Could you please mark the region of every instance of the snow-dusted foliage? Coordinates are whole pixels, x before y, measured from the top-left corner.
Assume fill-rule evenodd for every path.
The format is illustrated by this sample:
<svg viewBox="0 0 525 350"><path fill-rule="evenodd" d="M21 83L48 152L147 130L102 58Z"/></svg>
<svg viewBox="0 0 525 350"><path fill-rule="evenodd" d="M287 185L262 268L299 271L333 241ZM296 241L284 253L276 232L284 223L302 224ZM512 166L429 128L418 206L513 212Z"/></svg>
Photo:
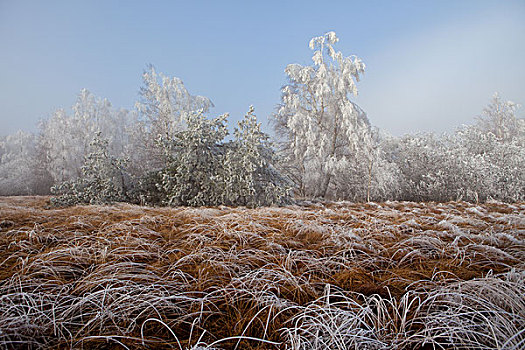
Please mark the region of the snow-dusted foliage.
<svg viewBox="0 0 525 350"><path fill-rule="evenodd" d="M185 114L196 112L206 113L213 104L207 97L191 95L185 87L181 79L174 77L169 77L157 72L151 64L148 69L143 74L143 85L140 89L140 93L141 99L135 104L142 117L147 123L150 133L156 137L160 135L165 138L173 137L175 133L183 130L186 120Z"/></svg>
<svg viewBox="0 0 525 350"><path fill-rule="evenodd" d="M452 135L407 135L401 138L391 137L374 129L370 124L365 114L350 98L357 93L356 83L364 71L364 64L355 56L345 57L333 48L338 39L333 31L311 40L310 47L314 52L312 66L290 65L285 70L290 82L282 88L281 103L273 119L276 132L281 139L282 153L285 160L283 168L293 181L298 196L361 201L395 199L444 201L460 199L476 201L492 198L508 201L519 201L525 198L524 152L525 148L525 121L516 117L517 105L510 101L503 101L497 93L484 110L476 125L462 128Z"/></svg>
<svg viewBox="0 0 525 350"><path fill-rule="evenodd" d="M97 133L101 132L101 137L108 140L108 152L114 156L122 155L130 139L129 130L136 122L136 114L123 109L114 109L108 100L97 98L84 88L80 93L76 102L72 107L72 115L63 109L57 110L50 119L43 121L40 126L40 146L45 154L46 160L46 168L52 176L55 183L74 180L80 176L82 172L81 168L84 157L89 151L90 143L95 137Z"/></svg>
<svg viewBox="0 0 525 350"><path fill-rule="evenodd" d="M403 199L416 201L435 200L448 200L447 193L449 186L446 181L446 173L448 170L444 163L446 146L445 148L441 138L437 137L433 134L421 134L419 135L407 135L399 139L395 139L390 141L386 148L388 155L388 159L392 160L398 167L401 177L400 185L401 189L401 196Z"/></svg>
<svg viewBox="0 0 525 350"><path fill-rule="evenodd" d="M519 140L523 143L525 139L525 120L516 117L516 110L521 106L511 101L506 101L502 100L499 94L495 93L489 105L483 109L482 115L478 117L478 121L476 126L481 132L486 134L491 133L495 136L497 140L504 142L510 142Z"/></svg>
<svg viewBox="0 0 525 350"><path fill-rule="evenodd" d="M42 155L37 144L37 137L30 133L20 131L16 133L0 139L0 195L43 194L47 193L52 182L50 175L45 170L42 161Z"/></svg>
<svg viewBox="0 0 525 350"><path fill-rule="evenodd" d="M322 36L313 38L310 42L310 48L314 50L312 66L304 66L297 64L290 64L285 69L289 83L282 88L281 104L274 118L275 131L283 138L282 149L286 160L287 170L296 185L298 195L331 198L348 198L366 200L374 169L382 163L376 161L375 142L370 124L365 114L349 97L357 94L356 84L365 68L364 63L355 56L344 57L341 52L337 52L334 47L338 39L333 31Z"/></svg>
<svg viewBox="0 0 525 350"><path fill-rule="evenodd" d="M513 135L508 133L504 136L497 136L497 130L486 132L484 122L473 126L466 126L458 130L454 137L454 143L450 146L456 151L454 156L461 164L467 174L464 178L466 186L470 191L464 194L466 200L484 200L491 198L506 201L519 201L525 199L525 150L525 131L523 119L514 118L515 125L523 125L512 130Z"/></svg>
<svg viewBox="0 0 525 350"><path fill-rule="evenodd" d="M159 138L157 142L165 152L167 164L159 173L150 173L144 182L146 190L141 196L147 200L160 199L164 204L197 206L221 204L255 206L277 204L281 204L289 200L287 181L274 169L275 156L268 142L268 136L261 132L252 108L248 114L235 130L235 141L225 143L224 138L228 135L226 114L210 120L202 114L186 114L184 119L185 129L174 133L172 138ZM151 182L156 182L157 191L153 196Z"/></svg>
<svg viewBox="0 0 525 350"><path fill-rule="evenodd" d="M21 133L7 137L0 145L0 194L12 194L47 193L53 183L52 191L56 196L52 202L57 205L69 205L79 203L108 203L118 201L127 201L145 204L187 205L192 206L227 204L253 206L282 204L290 200L289 182L276 169L277 157L268 140L269 136L261 132L252 109L235 130L235 140L224 142L228 134L226 114L210 120L203 115L213 104L205 97L190 95L180 79L167 77L150 67L143 75L143 85L140 91L141 98L135 112L114 109L107 99L99 99L86 90L82 90L72 108L72 113L62 109L57 110L52 117L41 123L39 137ZM37 189L46 173L48 181L41 190Z"/></svg>
<svg viewBox="0 0 525 350"><path fill-rule="evenodd" d="M518 105L495 94L474 125L464 126L450 135L418 134L396 138L372 126L363 110L351 100L357 93L356 85L364 71L364 63L354 55L346 57L334 49L338 39L333 31L310 41L313 65L290 64L285 69L289 81L282 89L281 102L272 119L280 146L278 153L256 120L253 106L233 131L233 138L227 141L227 114L210 120L203 115L214 105L208 98L190 94L180 79L159 74L152 65L144 73L140 96L134 111L113 108L107 99L98 98L83 88L71 110L59 109L47 120L42 121L38 136L21 132L0 139L0 195L47 194L54 183L57 204L102 203L124 200L141 204L262 206L290 202L292 189L296 197L362 201L408 200L415 201L437 201L466 200L475 202L493 199L512 202L525 201L525 120L517 117ZM117 159L126 159L124 176L124 164Z"/></svg>
<svg viewBox="0 0 525 350"><path fill-rule="evenodd" d="M183 84L182 80L176 77L170 77L156 71L151 64L142 76L143 83L140 89L140 100L135 104L141 121L133 129L135 146L129 158L136 161L132 162L139 167L135 172L144 174L153 169L157 170L164 166L166 160L163 150L159 148L157 142L159 138L166 140L172 139L176 133L185 130L187 115L197 113L206 113L214 105L207 97L191 95Z"/></svg>
<svg viewBox="0 0 525 350"><path fill-rule="evenodd" d="M187 114L185 119L186 129L175 133L172 138L167 139L161 138L158 142L162 144L168 159L167 166L160 171L161 183L157 185L165 194L164 203L171 205L184 205L197 206L222 204L222 194L224 190L224 177L221 173L222 169L222 154L224 150L221 143L228 133L226 125L227 114L213 119L208 119L202 114Z"/></svg>
<svg viewBox="0 0 525 350"><path fill-rule="evenodd" d="M234 140L228 144L224 160L225 196L225 203L235 205L242 205L252 207L273 204L283 204L289 200L291 185L274 167L278 160L276 155L269 141L269 136L262 131L254 113L254 109L251 105L249 110L242 121L238 122L238 126L234 130Z"/></svg>
<svg viewBox="0 0 525 350"><path fill-rule="evenodd" d="M490 198L511 202L525 200L525 133L524 122L515 115L516 105L509 101L504 101L496 94L490 105L484 109L483 115L476 124L459 128L454 134L437 136L433 134L407 135L397 140L391 139L386 148L389 160L397 165L401 175L401 190L400 199L418 201L445 201L462 199L472 201L484 201Z"/></svg>
<svg viewBox="0 0 525 350"><path fill-rule="evenodd" d="M74 180L62 182L52 188L52 193L58 196L51 198L52 203L59 206L83 203L92 204L101 204L127 200L127 191L126 187L128 180L124 169L126 161L111 156L108 151L108 140L101 138L100 131L92 141L89 148L90 152L84 159L84 163L81 169L81 176Z"/></svg>
<svg viewBox="0 0 525 350"><path fill-rule="evenodd" d="M361 138L361 142L359 148L355 150L355 154L346 156L347 166L336 169L333 184L334 192L337 199L347 199L355 201L379 201L398 197L400 185L399 180L399 171L397 165L389 160L384 149L390 138L387 134L381 132L375 128L370 128L365 136Z"/></svg>

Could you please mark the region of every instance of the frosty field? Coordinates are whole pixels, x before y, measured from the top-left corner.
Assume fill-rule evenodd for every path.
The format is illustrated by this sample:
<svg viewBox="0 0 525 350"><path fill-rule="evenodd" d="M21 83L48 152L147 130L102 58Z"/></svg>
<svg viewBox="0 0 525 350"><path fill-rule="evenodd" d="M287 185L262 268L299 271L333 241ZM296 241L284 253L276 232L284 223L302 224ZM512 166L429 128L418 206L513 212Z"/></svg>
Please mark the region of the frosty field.
<svg viewBox="0 0 525 350"><path fill-rule="evenodd" d="M317 203L279 208L154 208L123 204L108 206L79 206L62 209L49 208L49 197L0 197L0 348L75 348L276 349L525 349L525 203L507 204L495 202L477 205L463 202L433 203L396 202L359 204L347 203Z"/></svg>

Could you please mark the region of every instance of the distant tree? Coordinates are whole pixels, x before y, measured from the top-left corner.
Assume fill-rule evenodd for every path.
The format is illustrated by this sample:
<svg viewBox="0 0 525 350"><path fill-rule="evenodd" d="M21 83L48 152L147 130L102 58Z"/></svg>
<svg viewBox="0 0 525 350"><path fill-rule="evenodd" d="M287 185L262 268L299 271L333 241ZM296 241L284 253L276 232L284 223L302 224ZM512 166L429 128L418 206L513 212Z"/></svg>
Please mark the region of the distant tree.
<svg viewBox="0 0 525 350"><path fill-rule="evenodd" d="M191 95L183 84L182 80L176 77L169 77L156 71L155 67L151 65L142 73L143 83L140 89L140 98L136 105L141 121L134 130L135 153L129 155L143 166L138 170L146 173L153 169L160 169L166 161L163 150L158 147L157 139L161 138L165 140L172 139L177 133L186 129L186 119L188 115L208 112L213 103L207 97Z"/></svg>
<svg viewBox="0 0 525 350"><path fill-rule="evenodd" d="M399 180L399 170L396 164L387 158L386 148L391 138L388 134L382 132L376 128L369 129L362 129L363 133L360 138L360 147L354 151L353 156L348 156L347 158L351 164L341 172L336 173L335 182L335 186L340 192L345 191L346 195L340 197L357 201L379 201L393 198L398 195L400 185Z"/></svg>
<svg viewBox="0 0 525 350"><path fill-rule="evenodd" d="M465 189L463 198L467 200L483 201L489 198L513 202L525 199L525 140L525 121L516 117L517 106L509 101L503 103L497 93L488 107L484 109L484 117L478 119L476 124L462 127L451 137L452 142L450 148L454 150L450 158L460 164L456 169L456 173L463 173L463 183L461 187Z"/></svg>
<svg viewBox="0 0 525 350"><path fill-rule="evenodd" d="M496 94L488 107L484 109L483 117L478 119L476 124L459 128L454 134L437 136L432 134L418 135L408 135L398 140L394 140L390 143L388 156L397 166L401 175L401 193L398 199L421 201L446 201L453 200L484 201L491 198L499 200L513 202L525 199L525 146L523 120L516 117L516 105L510 101L504 102Z"/></svg>
<svg viewBox="0 0 525 350"><path fill-rule="evenodd" d="M84 157L88 152L91 142L99 132L102 138L108 140L108 152L113 156L122 156L130 141L130 129L137 121L136 114L123 109L117 110L113 108L108 100L97 98L87 90L83 89L78 96L76 103L72 107L73 113L69 114L65 109L58 109L51 118L41 122L40 129L39 148L43 150L47 170L52 176L56 184L76 179L82 174L81 168Z"/></svg>
<svg viewBox="0 0 525 350"><path fill-rule="evenodd" d="M181 79L174 77L169 77L157 72L151 64L143 74L143 85L140 89L140 100L135 104L141 116L147 123L150 133L156 137L171 138L175 133L184 129L185 121L185 114L197 112L206 113L213 104L208 98L201 96L194 96L189 93L185 87Z"/></svg>
<svg viewBox="0 0 525 350"><path fill-rule="evenodd" d="M516 117L516 111L520 106L511 101L506 101L502 100L499 94L495 93L489 105L483 109L482 115L478 118L476 126L482 132L494 134L497 140L504 142L512 141L519 138L521 139L525 139L525 120Z"/></svg>
<svg viewBox="0 0 525 350"><path fill-rule="evenodd" d="M329 197L330 188L336 181L336 173L344 173L356 166L363 167L363 177L359 178L359 187L364 189L365 199L370 176L365 175L373 162L370 157L363 163L357 160L359 152L363 157L373 142L370 124L365 114L349 97L357 94L356 84L365 68L364 62L354 56L344 57L342 53L335 50L334 46L338 39L333 31L322 36L313 38L310 42L310 48L314 50L312 66L302 66L298 64L289 64L285 71L290 82L282 88L281 104L274 118L276 133L283 138L282 148L288 167L288 171L297 186L298 194L303 196ZM331 197L339 197L337 192L342 193L343 189L334 186Z"/></svg>
<svg viewBox="0 0 525 350"><path fill-rule="evenodd" d="M397 139L391 140L387 150L387 158L397 165L396 166L399 172L399 182L400 192L396 199L415 201L422 201L435 200L439 201L455 199L449 197L447 179L448 171L446 161L446 146L443 138L431 133L426 134L408 135Z"/></svg>
<svg viewBox="0 0 525 350"><path fill-rule="evenodd" d="M53 179L45 169L40 153L35 135L21 131L0 139L0 195L29 195L48 194Z"/></svg>

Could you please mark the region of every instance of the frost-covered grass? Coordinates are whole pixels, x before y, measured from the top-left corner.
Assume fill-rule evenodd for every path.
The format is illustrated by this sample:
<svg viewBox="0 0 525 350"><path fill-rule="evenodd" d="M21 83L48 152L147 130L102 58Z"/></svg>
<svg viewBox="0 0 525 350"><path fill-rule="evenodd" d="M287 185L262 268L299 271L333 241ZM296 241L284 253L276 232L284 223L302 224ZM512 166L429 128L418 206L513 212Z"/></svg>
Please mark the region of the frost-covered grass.
<svg viewBox="0 0 525 350"><path fill-rule="evenodd" d="M275 208L152 208L121 204L110 206L80 206L62 209L47 209L47 197L2 197L0 203L0 348L76 348L279 349L525 349L525 204L490 203L474 205L462 202L436 203L391 202L374 204L331 203Z"/></svg>

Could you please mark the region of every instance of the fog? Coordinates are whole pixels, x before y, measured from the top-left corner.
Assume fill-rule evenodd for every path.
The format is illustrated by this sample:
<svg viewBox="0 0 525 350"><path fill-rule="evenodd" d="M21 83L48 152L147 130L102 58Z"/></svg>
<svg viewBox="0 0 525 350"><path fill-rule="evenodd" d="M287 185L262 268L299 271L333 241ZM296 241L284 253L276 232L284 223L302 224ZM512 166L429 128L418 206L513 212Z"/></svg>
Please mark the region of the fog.
<svg viewBox="0 0 525 350"><path fill-rule="evenodd" d="M450 132L462 124L471 124L480 113L494 92L499 92L512 101L519 103L525 102L525 48L522 44L524 38L525 28L521 13L517 12L511 16L507 13L479 13L471 15L469 21L447 23L438 28L417 33L410 37L397 40L376 53L367 62L367 71L360 85L359 103L368 114L372 122L396 135L421 131ZM524 116L520 110L519 115Z"/></svg>

